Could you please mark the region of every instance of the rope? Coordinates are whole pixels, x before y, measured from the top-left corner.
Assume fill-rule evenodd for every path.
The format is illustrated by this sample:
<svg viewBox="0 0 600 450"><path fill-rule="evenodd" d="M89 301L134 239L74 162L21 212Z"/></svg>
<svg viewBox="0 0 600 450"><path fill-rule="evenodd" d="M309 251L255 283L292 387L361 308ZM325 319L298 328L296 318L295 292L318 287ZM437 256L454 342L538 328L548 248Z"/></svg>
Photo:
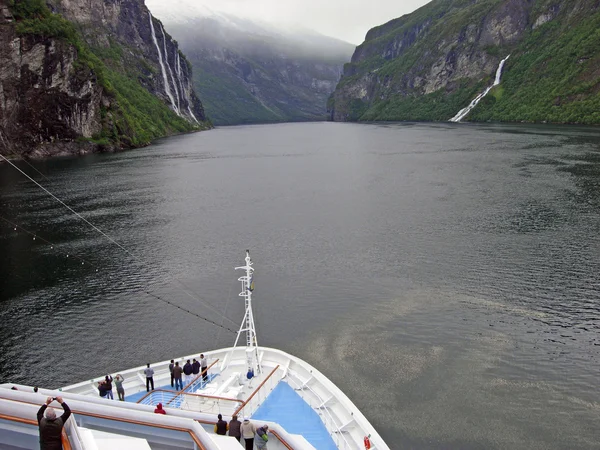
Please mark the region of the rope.
<svg viewBox="0 0 600 450"><path fill-rule="evenodd" d="M74 210L55 195L39 183L1 154L0 155L1 158L49 195L96 231L118 247L134 259L139 261L139 259L126 248L105 233ZM237 334L238 333L230 328L226 327L190 311L145 290L143 290L146 294L182 310L218 327ZM176 287L191 298L198 301L208 307L224 319L228 319L231 323L236 324L235 322L224 315L210 305L181 287ZM34 237L34 241L38 235L28 231L24 228L2 217L2 219L14 226L23 230ZM40 238L45 242L50 244L53 248L54 244L45 239ZM76 257L77 259L81 260L83 265L86 261L82 258ZM46 180L47 177L39 172ZM69 258L69 253L65 255ZM180 280L175 280L182 284Z"/></svg>
<svg viewBox="0 0 600 450"><path fill-rule="evenodd" d="M54 247L54 243L44 238L37 234L32 232L17 224L9 220L4 217L0 216L0 220L1 219L13 226L15 231L19 229L32 236L33 236L33 240L40 240L50 245L52 250ZM67 257L72 257L81 261L83 265L85 263L92 265L90 266L95 267L94 264L79 256L63 252ZM95 271L98 271L97 267Z"/></svg>
<svg viewBox="0 0 600 450"><path fill-rule="evenodd" d="M0 154L0 157L10 164L13 167L48 194L87 224L99 233L105 237L111 242L116 245L129 255L135 257L124 247L109 236L86 219L78 213L52 193L24 172L4 156Z"/></svg>
<svg viewBox="0 0 600 450"><path fill-rule="evenodd" d="M183 311L220 328L233 333L237 335L237 332L223 325L201 316L198 314L186 309L145 289L141 289L141 292ZM19 229L34 237L34 239L38 239L50 245L52 250L54 247L54 243L40 236L9 220L4 217L0 216L1 219L8 223L16 229ZM63 252L68 257L72 257L81 261L83 265L85 262L98 271L98 267L94 264L87 260L78 256Z"/></svg>

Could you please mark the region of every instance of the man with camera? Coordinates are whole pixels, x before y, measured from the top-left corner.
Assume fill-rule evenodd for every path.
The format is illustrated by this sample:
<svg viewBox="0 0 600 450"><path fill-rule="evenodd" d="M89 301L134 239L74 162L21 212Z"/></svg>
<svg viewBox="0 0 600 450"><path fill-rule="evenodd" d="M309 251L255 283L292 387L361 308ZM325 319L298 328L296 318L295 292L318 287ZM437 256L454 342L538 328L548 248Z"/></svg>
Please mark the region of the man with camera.
<svg viewBox="0 0 600 450"><path fill-rule="evenodd" d="M48 397L44 405L42 405L37 414L40 438L40 450L63 450L61 435L63 427L66 422L71 415L71 411L68 405L63 401L62 397ZM62 405L64 412L61 416L57 418L55 410L48 406L55 400Z"/></svg>

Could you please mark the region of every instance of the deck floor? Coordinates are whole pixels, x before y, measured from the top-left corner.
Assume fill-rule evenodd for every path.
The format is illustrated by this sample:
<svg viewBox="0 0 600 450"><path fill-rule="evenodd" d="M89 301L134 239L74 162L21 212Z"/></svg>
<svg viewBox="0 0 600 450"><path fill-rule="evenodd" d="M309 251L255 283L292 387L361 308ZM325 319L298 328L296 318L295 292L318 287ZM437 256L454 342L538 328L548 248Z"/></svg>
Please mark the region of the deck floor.
<svg viewBox="0 0 600 450"><path fill-rule="evenodd" d="M290 433L295 434L300 434L317 449L322 450L336 450L337 447L319 416L286 382L281 381L258 409L252 416L253 420L262 421L260 420L277 422L282 426Z"/></svg>
<svg viewBox="0 0 600 450"><path fill-rule="evenodd" d="M148 393L145 391L141 391L127 396L125 396L125 401L133 403L137 403L137 402ZM179 392L169 385L159 386L155 386L155 390L159 390L170 391L175 393ZM209 382L213 380L217 375L215 374L208 374ZM116 389L113 389L113 393L115 396L115 400L118 400ZM189 386L185 386L184 392L188 392ZM204 382L203 385L204 387Z"/></svg>

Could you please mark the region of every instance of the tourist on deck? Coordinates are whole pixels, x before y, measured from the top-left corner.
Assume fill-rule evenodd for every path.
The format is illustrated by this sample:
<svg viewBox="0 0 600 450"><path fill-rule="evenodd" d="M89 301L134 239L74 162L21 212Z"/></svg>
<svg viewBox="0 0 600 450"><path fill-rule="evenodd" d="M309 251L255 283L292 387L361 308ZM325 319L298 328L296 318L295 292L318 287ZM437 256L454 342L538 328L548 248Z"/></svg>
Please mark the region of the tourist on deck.
<svg viewBox="0 0 600 450"><path fill-rule="evenodd" d="M106 395L107 399L115 400L114 399L114 398L112 390L112 383L113 379L112 376L108 375L106 375L105 378L105 384L107 393Z"/></svg>
<svg viewBox="0 0 600 450"><path fill-rule="evenodd" d="M102 398L106 399L107 397L107 388L106 384L104 380L98 382L98 386L99 396Z"/></svg>
<svg viewBox="0 0 600 450"><path fill-rule="evenodd" d="M154 379L153 381L154 370L150 367L150 363L147 363L147 368L143 371L146 377L146 384L147 392L151 391L150 390L150 385L152 388L153 391L154 389Z"/></svg>
<svg viewBox="0 0 600 450"><path fill-rule="evenodd" d="M268 425L263 425L263 426L257 429L256 432L254 439L254 443L256 444L257 449L267 449L268 435L267 436L268 430Z"/></svg>
<svg viewBox="0 0 600 450"><path fill-rule="evenodd" d="M208 364L207 360L204 355L205 354L201 354L200 357L201 370L203 374L203 380L206 382L208 382L208 371L207 373Z"/></svg>
<svg viewBox="0 0 600 450"><path fill-rule="evenodd" d="M245 417L241 425L241 435L244 440L245 444L245 450L253 450L253 444L256 431L256 427L251 423L247 417Z"/></svg>
<svg viewBox="0 0 600 450"><path fill-rule="evenodd" d="M173 370L173 374L175 383L175 390L183 390L182 375L183 371L182 367L179 366L179 362L176 362Z"/></svg>
<svg viewBox="0 0 600 450"><path fill-rule="evenodd" d="M185 386L189 385L191 382L193 369L189 359L188 359L186 363L183 367L183 371L185 375Z"/></svg>
<svg viewBox="0 0 600 450"><path fill-rule="evenodd" d="M166 415L166 411L163 409L162 404L163 403L158 403L153 413Z"/></svg>
<svg viewBox="0 0 600 450"><path fill-rule="evenodd" d="M117 391L118 397L120 401L124 401L125 399L125 394L123 386L124 379L122 375L121 374L117 374L114 380Z"/></svg>
<svg viewBox="0 0 600 450"><path fill-rule="evenodd" d="M174 360L172 359L169 365L170 376L171 386L172 387L174 387L174 376L173 371L175 364L174 365Z"/></svg>
<svg viewBox="0 0 600 450"><path fill-rule="evenodd" d="M218 420L214 427L214 432L217 434L222 435L226 435L227 432L229 428L227 422L222 419L222 415L218 413Z"/></svg>
<svg viewBox="0 0 600 450"><path fill-rule="evenodd" d="M192 367L193 371L192 369L193 380L194 379L200 374L200 363L195 359L193 359Z"/></svg>
<svg viewBox="0 0 600 450"><path fill-rule="evenodd" d="M241 440L241 423L238 419L238 415L233 415L231 420L229 423L229 436L234 437L239 441Z"/></svg>
<svg viewBox="0 0 600 450"><path fill-rule="evenodd" d="M44 405L41 406L37 413L37 418L39 427L40 445L40 450L63 450L61 435L63 427L66 422L71 415L71 411L68 405L63 400L61 396L56 398L48 397ZM54 400L61 404L64 412L61 416L57 418L54 408L48 406Z"/></svg>

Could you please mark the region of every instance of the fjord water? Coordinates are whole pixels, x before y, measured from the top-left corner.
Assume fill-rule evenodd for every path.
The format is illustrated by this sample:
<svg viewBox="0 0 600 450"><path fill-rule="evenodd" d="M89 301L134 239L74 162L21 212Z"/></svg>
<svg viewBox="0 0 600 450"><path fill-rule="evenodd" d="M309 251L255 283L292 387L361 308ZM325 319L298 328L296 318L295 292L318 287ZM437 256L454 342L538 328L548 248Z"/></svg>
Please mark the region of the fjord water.
<svg viewBox="0 0 600 450"><path fill-rule="evenodd" d="M136 151L37 162L18 166L118 243L118 247L6 164L0 167L0 216L37 235L36 239L2 220L0 235L0 381L57 387L145 363L231 345L243 310L234 266L243 264L244 250L250 249L256 268L255 313L260 345L278 347L307 360L343 389L393 448L535 449L596 448L600 445L600 393L597 389L600 359L600 129L517 125L383 124L308 123L224 128L166 139Z"/></svg>

